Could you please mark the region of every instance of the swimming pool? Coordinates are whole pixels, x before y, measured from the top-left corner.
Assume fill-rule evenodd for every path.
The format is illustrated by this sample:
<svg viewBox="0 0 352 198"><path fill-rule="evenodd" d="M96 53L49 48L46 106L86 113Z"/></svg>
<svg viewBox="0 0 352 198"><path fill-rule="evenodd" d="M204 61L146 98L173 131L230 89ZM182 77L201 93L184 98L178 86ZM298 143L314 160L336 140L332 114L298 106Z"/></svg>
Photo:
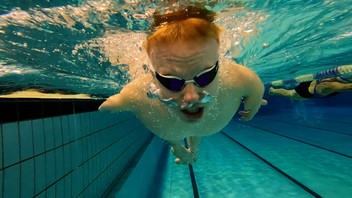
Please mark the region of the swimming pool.
<svg viewBox="0 0 352 198"><path fill-rule="evenodd" d="M229 125L216 135L205 138L198 161L193 167L176 165L165 143L147 131L130 112L113 114L95 111L104 98L117 92L132 78L139 73L146 60L139 48L149 21L142 15L157 5L114 2L63 1L59 4L44 3L36 5L30 3L18 5L10 1L4 1L1 12L0 56L1 60L0 81L1 94L32 88L48 92L92 94L93 98L68 99L6 98L0 99L0 149L0 193L2 197L161 197L274 197L347 197L352 193L351 170L352 133L351 92L345 92L333 97L296 102L283 98L264 95L269 102L254 120L245 123L235 116ZM233 32L224 35L225 40L232 40L231 44L224 49L223 54L256 71L264 82L268 82L321 71L333 67L351 63L352 42L350 25L352 21L350 1L310 1L306 2L296 1L252 1L244 4L236 4L240 9L231 9L228 3L219 2L214 9L222 12L218 22Z"/></svg>

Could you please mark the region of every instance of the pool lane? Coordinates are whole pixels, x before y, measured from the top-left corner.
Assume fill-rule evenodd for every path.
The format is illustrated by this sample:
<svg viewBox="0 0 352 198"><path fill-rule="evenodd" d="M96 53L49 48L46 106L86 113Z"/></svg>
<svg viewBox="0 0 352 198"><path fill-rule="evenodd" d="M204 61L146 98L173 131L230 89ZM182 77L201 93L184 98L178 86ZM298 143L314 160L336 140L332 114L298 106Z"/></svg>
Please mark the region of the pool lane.
<svg viewBox="0 0 352 198"><path fill-rule="evenodd" d="M118 198L149 197L157 198L174 197L181 197L183 198L194 197L194 195L190 174L189 167L185 165L177 165L174 161L174 157L171 153L168 145L158 137L155 136L151 142L147 147L135 166L130 168L131 170L124 181L115 187L115 190L107 197L112 198L116 197Z"/></svg>
<svg viewBox="0 0 352 198"><path fill-rule="evenodd" d="M200 157L197 163L193 165L194 170L198 186L200 197L274 197L314 197L305 190L285 177L237 143L230 138L225 136L224 134L218 133L219 134L204 138L201 147ZM228 130L232 130L229 126Z"/></svg>
<svg viewBox="0 0 352 198"><path fill-rule="evenodd" d="M305 186L324 197L349 197L352 193L352 170L352 162L351 158L299 141L277 134L279 132L285 133L296 126L291 126L281 127L272 123L265 126L262 121L258 122L255 120L248 122L248 124L233 120L224 130L225 133L277 167ZM313 137L309 137L310 131L308 127L302 131L296 131L296 133L300 133L300 137L304 137L304 134L313 141L317 141ZM269 125L275 126L269 129L276 133L267 132L269 128L259 129L264 126L268 127Z"/></svg>

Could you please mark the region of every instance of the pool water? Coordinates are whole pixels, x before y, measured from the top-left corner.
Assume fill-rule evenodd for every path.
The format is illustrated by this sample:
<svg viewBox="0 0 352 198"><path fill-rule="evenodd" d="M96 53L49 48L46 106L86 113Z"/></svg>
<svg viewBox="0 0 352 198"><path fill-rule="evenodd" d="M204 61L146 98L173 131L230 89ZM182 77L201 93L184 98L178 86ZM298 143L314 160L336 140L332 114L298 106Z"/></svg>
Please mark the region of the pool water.
<svg viewBox="0 0 352 198"><path fill-rule="evenodd" d="M144 153L146 159L142 159L131 174L128 182L110 195L116 197L131 195L135 197L212 197L216 196L229 197L348 197L352 191L351 187L352 149L352 131L348 129L352 126L351 107L350 102L351 93L338 97L303 103L295 103L290 106L290 102L277 98L273 98L270 105L251 121L245 122L236 117L218 134L203 139L200 156L196 164L192 165L192 171L189 166L175 165L174 158L162 141L156 138ZM147 160L150 164L152 156L156 156L155 163L159 164L152 167L146 166ZM140 191L133 191L136 184L148 185ZM146 178L140 176L149 171ZM161 148L167 149L159 154ZM270 110L275 107L275 112Z"/></svg>
<svg viewBox="0 0 352 198"><path fill-rule="evenodd" d="M204 138L198 162L191 166L175 164L173 156L165 142L154 136L131 114L98 112L97 108L104 98L119 92L123 86L145 71L144 66L150 64L141 46L151 20L149 16L156 7L164 6L165 1L91 1L82 0L23 2L4 0L0 4L0 96L23 90L38 90L45 93L84 94L84 99L64 99L58 95L57 100L29 99L0 99L0 197L207 197L349 197L352 193L352 117L351 92L341 93L333 97L296 102L283 97L264 95L268 102L253 120L248 122L241 121L237 114L225 129L215 135ZM352 4L350 0L292 1L278 0L268 1L219 1L210 7L218 13L217 24L223 28L221 55L231 59L255 71L264 82L293 78L301 75L315 73L343 65L352 64Z"/></svg>

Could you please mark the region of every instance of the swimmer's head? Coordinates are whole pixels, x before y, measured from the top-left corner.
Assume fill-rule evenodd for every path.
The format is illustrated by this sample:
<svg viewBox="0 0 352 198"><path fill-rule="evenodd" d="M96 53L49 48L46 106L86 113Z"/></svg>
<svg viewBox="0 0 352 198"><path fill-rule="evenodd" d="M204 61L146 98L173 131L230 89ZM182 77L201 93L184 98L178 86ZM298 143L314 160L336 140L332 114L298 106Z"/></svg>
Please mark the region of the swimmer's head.
<svg viewBox="0 0 352 198"><path fill-rule="evenodd" d="M154 20L152 26L155 30L149 35L144 43L144 47L150 57L152 50L161 44L171 44L177 41L181 40L186 42L194 40L195 38L199 39L206 40L210 38L214 39L219 45L220 41L219 37L220 33L220 28L214 24L216 13L207 9L203 6L195 5L197 6L179 7L179 8L169 12L161 14L157 12L154 15Z"/></svg>
<svg viewBox="0 0 352 198"><path fill-rule="evenodd" d="M160 20L165 22L159 21L160 25L156 31L148 37L145 43L145 47L149 56L152 66L152 74L154 77L154 83L158 89L157 94L160 101L169 106L178 107L181 116L189 120L196 120L201 118L203 114L212 105L211 98L217 97L219 86L219 80L218 69L222 66L218 64L219 56L219 38L220 30L214 23L215 14L211 11L204 9L206 8L188 7L184 11L182 9L160 16Z"/></svg>
<svg viewBox="0 0 352 198"><path fill-rule="evenodd" d="M194 121L198 120L204 116L202 115L210 109L209 107L214 106L216 100L215 96L211 94L204 90L200 93L199 94L199 98L196 100L189 100L189 101L181 99L177 95L175 98L171 97L164 97L161 91L156 85L152 84L151 84L147 93L148 98L154 99L158 99L160 102L169 107L170 107L170 111L172 108L174 112L175 113L184 119L188 121Z"/></svg>

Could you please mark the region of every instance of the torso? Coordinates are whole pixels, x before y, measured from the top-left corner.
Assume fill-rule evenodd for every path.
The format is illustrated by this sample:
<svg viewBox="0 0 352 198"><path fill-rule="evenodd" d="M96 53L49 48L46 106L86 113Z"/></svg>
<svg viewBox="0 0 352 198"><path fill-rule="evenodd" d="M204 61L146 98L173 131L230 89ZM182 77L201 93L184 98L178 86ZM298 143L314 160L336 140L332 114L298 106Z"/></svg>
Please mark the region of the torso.
<svg viewBox="0 0 352 198"><path fill-rule="evenodd" d="M136 83L140 83L140 89L133 99L136 107L134 112L138 117L150 131L164 139L171 140L178 140L190 136L207 136L218 132L228 124L238 109L241 103L243 95L242 92L241 80L236 78L236 76L230 75L231 77L225 76L230 74L224 72L229 69L230 65L222 65L219 75L220 79L226 79L221 82L222 86L220 86L219 93L216 97L216 101L212 106L205 110L205 113L201 119L196 121L186 121L173 112L180 110L176 108L168 107L160 102L156 99L149 99L146 95L148 86L152 81L152 76L148 74L142 78L136 79Z"/></svg>

